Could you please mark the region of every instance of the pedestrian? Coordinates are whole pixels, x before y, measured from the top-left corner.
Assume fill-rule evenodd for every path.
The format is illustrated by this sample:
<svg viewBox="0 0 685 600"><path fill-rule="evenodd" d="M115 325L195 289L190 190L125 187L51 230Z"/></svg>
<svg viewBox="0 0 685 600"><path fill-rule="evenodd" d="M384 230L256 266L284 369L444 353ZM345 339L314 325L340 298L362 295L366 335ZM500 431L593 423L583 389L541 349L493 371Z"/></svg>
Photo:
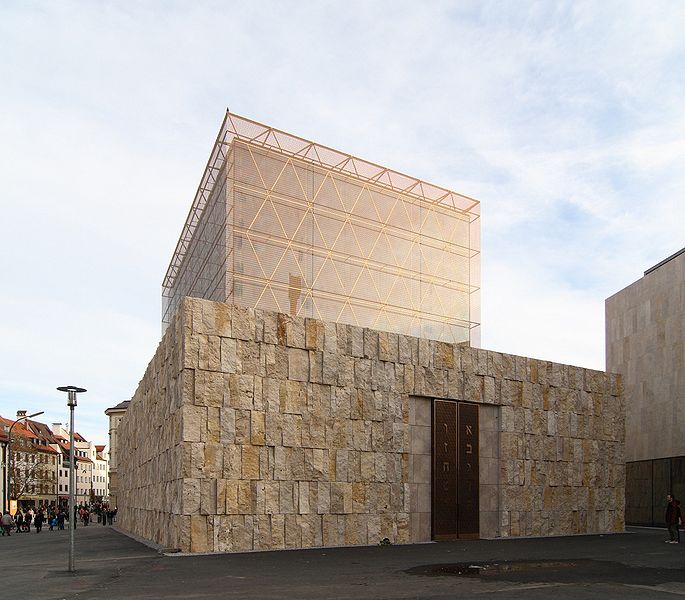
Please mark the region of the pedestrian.
<svg viewBox="0 0 685 600"><path fill-rule="evenodd" d="M41 532L44 519L44 515L42 511L42 509L39 509L35 516L34 521L35 526L36 530L36 534Z"/></svg>
<svg viewBox="0 0 685 600"><path fill-rule="evenodd" d="M10 511L5 510L0 521L0 523L2 526L2 533L3 537L6 533L9 537L11 534L11 530L14 525L14 521L12 517L9 512Z"/></svg>
<svg viewBox="0 0 685 600"><path fill-rule="evenodd" d="M24 516L21 510L19 508L15 514L15 518L16 528L17 533L22 532L24 528Z"/></svg>
<svg viewBox="0 0 685 600"><path fill-rule="evenodd" d="M665 515L665 520L668 530L670 539L666 542L674 544L679 543L679 532L678 530L679 524L682 518L680 507L680 502L675 499L671 493L666 496L667 504Z"/></svg>
<svg viewBox="0 0 685 600"><path fill-rule="evenodd" d="M33 514L31 509L30 509L28 510L27 510L24 516L24 527L27 532L30 533L30 529L32 520L33 518Z"/></svg>
<svg viewBox="0 0 685 600"><path fill-rule="evenodd" d="M63 511L58 509L57 515L56 520L57 518L57 522L58 530L64 530L65 519L65 515Z"/></svg>

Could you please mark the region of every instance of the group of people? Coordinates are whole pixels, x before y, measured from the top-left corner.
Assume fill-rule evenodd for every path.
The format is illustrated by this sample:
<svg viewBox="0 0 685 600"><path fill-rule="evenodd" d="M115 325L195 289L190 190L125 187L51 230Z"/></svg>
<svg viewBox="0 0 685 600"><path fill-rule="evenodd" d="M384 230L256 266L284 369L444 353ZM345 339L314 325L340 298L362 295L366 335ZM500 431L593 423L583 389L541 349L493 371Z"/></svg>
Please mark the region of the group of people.
<svg viewBox="0 0 685 600"><path fill-rule="evenodd" d="M117 512L117 508L105 504L95 503L91 505L80 505L79 507L75 507L75 515L85 527L93 520L93 516L97 517L97 522L103 525L113 525Z"/></svg>
<svg viewBox="0 0 685 600"><path fill-rule="evenodd" d="M680 506L680 501L675 498L671 493L666 496L667 504L665 515L665 520L668 530L670 539L666 543L680 543L680 534L679 527L684 524Z"/></svg>
<svg viewBox="0 0 685 600"><path fill-rule="evenodd" d="M55 529L64 530L65 521L69 521L68 511L60 507L49 506L47 507L29 508L25 510L18 509L13 516L6 510L0 519L1 531L2 536L10 536L13 531L17 533L30 533L32 523L36 533L40 533L45 522L51 531ZM74 518L73 522L75 527L78 520L86 527L94 514L97 518L97 522L103 525L113 525L117 511L116 507L110 507L105 504L96 504L90 505L80 505L74 507Z"/></svg>
<svg viewBox="0 0 685 600"><path fill-rule="evenodd" d="M64 530L64 514L57 508L57 513L51 506L46 509L39 507L35 512L31 507L25 511L18 509L14 516L10 515L9 511L5 511L0 520L2 527L2 535L11 535L11 531L16 530L17 533L30 533L32 523L36 533L41 533L43 525L47 520L50 530L54 530L55 525Z"/></svg>

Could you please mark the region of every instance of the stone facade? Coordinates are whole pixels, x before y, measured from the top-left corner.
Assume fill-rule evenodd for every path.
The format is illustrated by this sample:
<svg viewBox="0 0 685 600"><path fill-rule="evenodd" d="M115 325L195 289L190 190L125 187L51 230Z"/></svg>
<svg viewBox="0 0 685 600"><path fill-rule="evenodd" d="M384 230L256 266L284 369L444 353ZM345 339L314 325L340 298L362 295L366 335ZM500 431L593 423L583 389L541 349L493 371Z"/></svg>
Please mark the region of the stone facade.
<svg viewBox="0 0 685 600"><path fill-rule="evenodd" d="M626 458L627 464L626 517L628 523L642 525L663 525L664 498L669 491L679 498L685 497L685 413L682 409L685 393L685 248L644 273L643 277L606 300L606 369L622 374L625 388L626 410Z"/></svg>
<svg viewBox="0 0 685 600"><path fill-rule="evenodd" d="M431 540L431 404L433 398L467 401L480 405L480 537L547 535L622 531L624 511L624 409L619 377L601 372L346 325L186 298L174 322L170 325L118 428L119 526L161 545L191 552L239 551L326 546L376 544L386 537L394 544Z"/></svg>
<svg viewBox="0 0 685 600"><path fill-rule="evenodd" d="M682 401L685 396L685 250L646 274L640 279L606 300L606 368L623 375L627 400L626 415L627 438L630 442L627 448L627 461L636 461L685 455L685 413L682 409ZM659 489L660 503L664 491Z"/></svg>

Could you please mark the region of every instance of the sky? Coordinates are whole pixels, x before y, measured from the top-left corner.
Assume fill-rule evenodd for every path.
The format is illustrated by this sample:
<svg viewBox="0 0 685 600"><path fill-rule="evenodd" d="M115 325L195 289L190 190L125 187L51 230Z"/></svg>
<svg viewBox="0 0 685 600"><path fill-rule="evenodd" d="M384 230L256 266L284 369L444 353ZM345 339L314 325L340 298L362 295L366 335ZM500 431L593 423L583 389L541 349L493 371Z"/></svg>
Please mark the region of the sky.
<svg viewBox="0 0 685 600"><path fill-rule="evenodd" d="M678 1L527 2L522 1L233 1L48 2L0 0L0 373L0 415L11 417L18 410L45 411L42 422L68 422L66 396L54 389L62 384L86 387L76 410L76 430L99 444L107 441L108 422L103 410L131 397L160 339L161 283L227 106L233 112L474 197L482 202L482 347L597 369L604 368L604 300L642 276L643 271L685 246L685 3Z"/></svg>

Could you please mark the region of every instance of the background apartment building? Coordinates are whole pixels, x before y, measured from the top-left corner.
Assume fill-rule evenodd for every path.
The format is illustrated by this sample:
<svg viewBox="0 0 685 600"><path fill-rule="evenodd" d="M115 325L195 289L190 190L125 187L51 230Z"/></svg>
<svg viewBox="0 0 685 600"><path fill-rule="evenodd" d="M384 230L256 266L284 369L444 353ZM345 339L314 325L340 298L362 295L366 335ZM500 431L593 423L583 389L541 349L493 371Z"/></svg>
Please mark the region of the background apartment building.
<svg viewBox="0 0 685 600"><path fill-rule="evenodd" d="M5 468L3 472L3 489L10 493L3 494L3 511L8 498L16 501L21 508L66 504L69 494L69 429L58 423L49 426L38 421L30 420L17 422L13 419L0 417L3 433L2 439ZM107 446L96 446L77 433L75 437L76 471L77 484L76 497L78 503L97 501L107 498ZM7 444L11 430L11 444Z"/></svg>

